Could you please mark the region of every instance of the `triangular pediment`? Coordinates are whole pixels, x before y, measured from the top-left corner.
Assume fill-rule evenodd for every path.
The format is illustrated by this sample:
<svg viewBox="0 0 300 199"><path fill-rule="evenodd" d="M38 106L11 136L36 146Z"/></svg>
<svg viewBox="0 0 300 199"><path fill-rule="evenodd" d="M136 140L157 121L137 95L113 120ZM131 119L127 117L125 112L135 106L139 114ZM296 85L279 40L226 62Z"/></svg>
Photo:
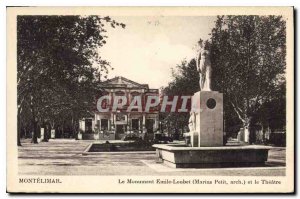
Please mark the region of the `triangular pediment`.
<svg viewBox="0 0 300 199"><path fill-rule="evenodd" d="M111 79L104 82L105 85L114 86L119 86L124 87L122 86L129 87L148 87L148 85L142 84L140 84L131 80L128 79L121 76L117 76L117 77Z"/></svg>

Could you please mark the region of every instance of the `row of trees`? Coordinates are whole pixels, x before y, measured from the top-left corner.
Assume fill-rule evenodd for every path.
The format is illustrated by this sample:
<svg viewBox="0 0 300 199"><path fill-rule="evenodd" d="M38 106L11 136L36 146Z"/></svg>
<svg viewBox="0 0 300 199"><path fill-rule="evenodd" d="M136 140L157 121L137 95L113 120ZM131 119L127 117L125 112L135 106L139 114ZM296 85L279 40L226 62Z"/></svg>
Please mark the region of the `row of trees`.
<svg viewBox="0 0 300 199"><path fill-rule="evenodd" d="M17 81L18 129L18 145L21 145L20 136L22 129L29 129L33 131L32 142L37 144L38 127L44 125L47 121L53 129L56 123L63 127L66 120L70 120L75 133L79 119L90 114L95 100L95 94L101 92L99 82L106 77L108 71L111 67L108 62L101 57L98 50L106 43L106 26L110 26L114 28L118 26L125 28L125 24L119 23L109 17L89 16L18 16L17 21Z"/></svg>
<svg viewBox="0 0 300 199"><path fill-rule="evenodd" d="M18 16L17 23L17 44L18 122L18 145L20 145L20 133L24 128L33 131L32 142L37 144L38 127L48 123L53 127L59 125L63 128L66 121L71 124L75 134L79 119L90 114L94 103L95 94L101 92L99 81L106 78L108 71L111 67L108 62L101 57L99 50L106 42L106 26L114 27L119 26L125 28L124 24L115 21L108 17L90 16ZM224 93L224 106L226 131L230 131L232 127L240 125L249 130L257 123L274 128L281 128L285 126L285 85L286 27L284 19L279 16L218 16L211 34L211 39L205 42L211 54L213 73L213 89ZM189 60L177 65L172 74L174 79L162 92L166 95L191 95L199 90L199 77L196 68L195 60ZM166 124L176 132L187 127L189 114L163 113L162 118Z"/></svg>
<svg viewBox="0 0 300 199"><path fill-rule="evenodd" d="M240 126L251 132L251 130L255 124L259 124L263 127L267 126L274 129L285 127L285 73L286 63L285 59L286 53L286 24L284 20L281 16L218 16L211 34L211 39L205 42L205 46L211 53L213 89L224 94L225 130L230 132L234 126ZM190 95L199 90L198 75L195 64L195 59L189 62L185 61L176 67L176 72L173 73L173 80L163 91L165 95L185 94ZM180 126L187 126L188 122L188 115L178 114L171 114L163 115L167 123L178 123L180 120Z"/></svg>

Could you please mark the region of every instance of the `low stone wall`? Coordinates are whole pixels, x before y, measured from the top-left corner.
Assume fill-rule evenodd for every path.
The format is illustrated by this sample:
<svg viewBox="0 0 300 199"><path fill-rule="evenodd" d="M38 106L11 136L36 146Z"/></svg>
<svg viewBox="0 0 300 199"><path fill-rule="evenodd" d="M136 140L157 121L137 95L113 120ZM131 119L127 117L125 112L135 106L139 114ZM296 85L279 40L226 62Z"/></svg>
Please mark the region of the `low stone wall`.
<svg viewBox="0 0 300 199"><path fill-rule="evenodd" d="M261 146L235 146L213 147L186 147L182 145L161 144L157 144L152 146L156 149L157 157L161 160L166 164L172 167L177 168L192 168L209 167L213 167L250 166L263 165L267 161L268 157L268 152L271 147Z"/></svg>
<svg viewBox="0 0 300 199"><path fill-rule="evenodd" d="M115 135L114 133L104 134L97 134L83 133L82 135L82 139L85 140L115 140Z"/></svg>

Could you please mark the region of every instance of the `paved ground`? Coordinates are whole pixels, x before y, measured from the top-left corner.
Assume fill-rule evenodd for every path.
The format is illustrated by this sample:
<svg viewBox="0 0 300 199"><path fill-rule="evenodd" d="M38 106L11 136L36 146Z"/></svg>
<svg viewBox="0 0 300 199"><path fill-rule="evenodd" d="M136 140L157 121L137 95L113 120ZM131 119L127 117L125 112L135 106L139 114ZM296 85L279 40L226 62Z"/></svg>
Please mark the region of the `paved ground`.
<svg viewBox="0 0 300 199"><path fill-rule="evenodd" d="M19 174L24 175L178 175L176 176L182 175L186 176L191 175L196 176L203 175L214 176L212 175L233 176L281 176L285 175L285 148L274 148L270 150L268 162L267 162L265 167L244 168L200 169L173 169L161 164L157 164L155 154L140 154L136 153L126 154L112 154L90 155L84 156L81 154L91 141L62 140L58 139L31 145L30 140L22 140L22 145L24 146L18 148L19 152Z"/></svg>

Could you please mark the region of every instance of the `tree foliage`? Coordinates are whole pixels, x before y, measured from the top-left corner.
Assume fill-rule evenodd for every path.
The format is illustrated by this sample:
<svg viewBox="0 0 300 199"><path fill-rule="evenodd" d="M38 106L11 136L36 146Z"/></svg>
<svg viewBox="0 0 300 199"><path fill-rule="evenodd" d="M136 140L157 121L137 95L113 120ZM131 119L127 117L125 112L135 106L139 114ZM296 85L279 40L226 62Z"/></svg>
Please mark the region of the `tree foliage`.
<svg viewBox="0 0 300 199"><path fill-rule="evenodd" d="M174 68L172 70L172 80L167 87L163 88L162 91L163 95L170 96L179 96L183 95L188 96L192 96L195 92L199 91L199 75L196 68L196 63L194 59L189 62L185 60ZM189 117L189 113L183 113L185 112L178 113L161 113L161 117L164 121L164 124L167 128L169 132L174 132L178 133L179 129L184 130L188 123Z"/></svg>
<svg viewBox="0 0 300 199"><path fill-rule="evenodd" d="M37 125L42 124L44 120L58 120L62 113L71 114L75 122L79 118L88 114L92 107L94 97L99 91L99 83L101 75L105 77L111 67L108 62L100 56L98 49L105 45L107 36L105 26L109 25L113 27L118 26L126 27L124 24L116 22L109 17L89 16L18 16L17 21L17 68L18 102L18 121L19 135L20 129L28 124L28 118L31 118L31 125L33 129L33 142L37 143Z"/></svg>
<svg viewBox="0 0 300 199"><path fill-rule="evenodd" d="M235 131L240 128L234 129L241 124L244 128L249 128L256 123L263 125L272 126L277 128L285 125L285 71L286 63L285 59L286 53L286 24L284 19L280 16L218 16L211 34L211 38L205 42L205 48L209 50L212 67L212 83L213 90L223 93L224 97L224 113L225 131ZM184 62L176 67L176 73L173 72L173 79L166 88L163 89L164 94L173 95L193 95L194 92L199 91L199 79L194 60L189 63ZM188 125L188 114L184 115L174 113L164 115L170 122L175 124L177 120L181 120L183 125Z"/></svg>
<svg viewBox="0 0 300 199"><path fill-rule="evenodd" d="M224 98L232 107L239 118L243 123L244 127L250 128L254 116L263 104L275 98L278 90L285 81L285 71L286 63L285 59L286 53L286 24L281 16L219 16L212 31L211 38L210 47L213 70L213 75L214 89L224 93Z"/></svg>

